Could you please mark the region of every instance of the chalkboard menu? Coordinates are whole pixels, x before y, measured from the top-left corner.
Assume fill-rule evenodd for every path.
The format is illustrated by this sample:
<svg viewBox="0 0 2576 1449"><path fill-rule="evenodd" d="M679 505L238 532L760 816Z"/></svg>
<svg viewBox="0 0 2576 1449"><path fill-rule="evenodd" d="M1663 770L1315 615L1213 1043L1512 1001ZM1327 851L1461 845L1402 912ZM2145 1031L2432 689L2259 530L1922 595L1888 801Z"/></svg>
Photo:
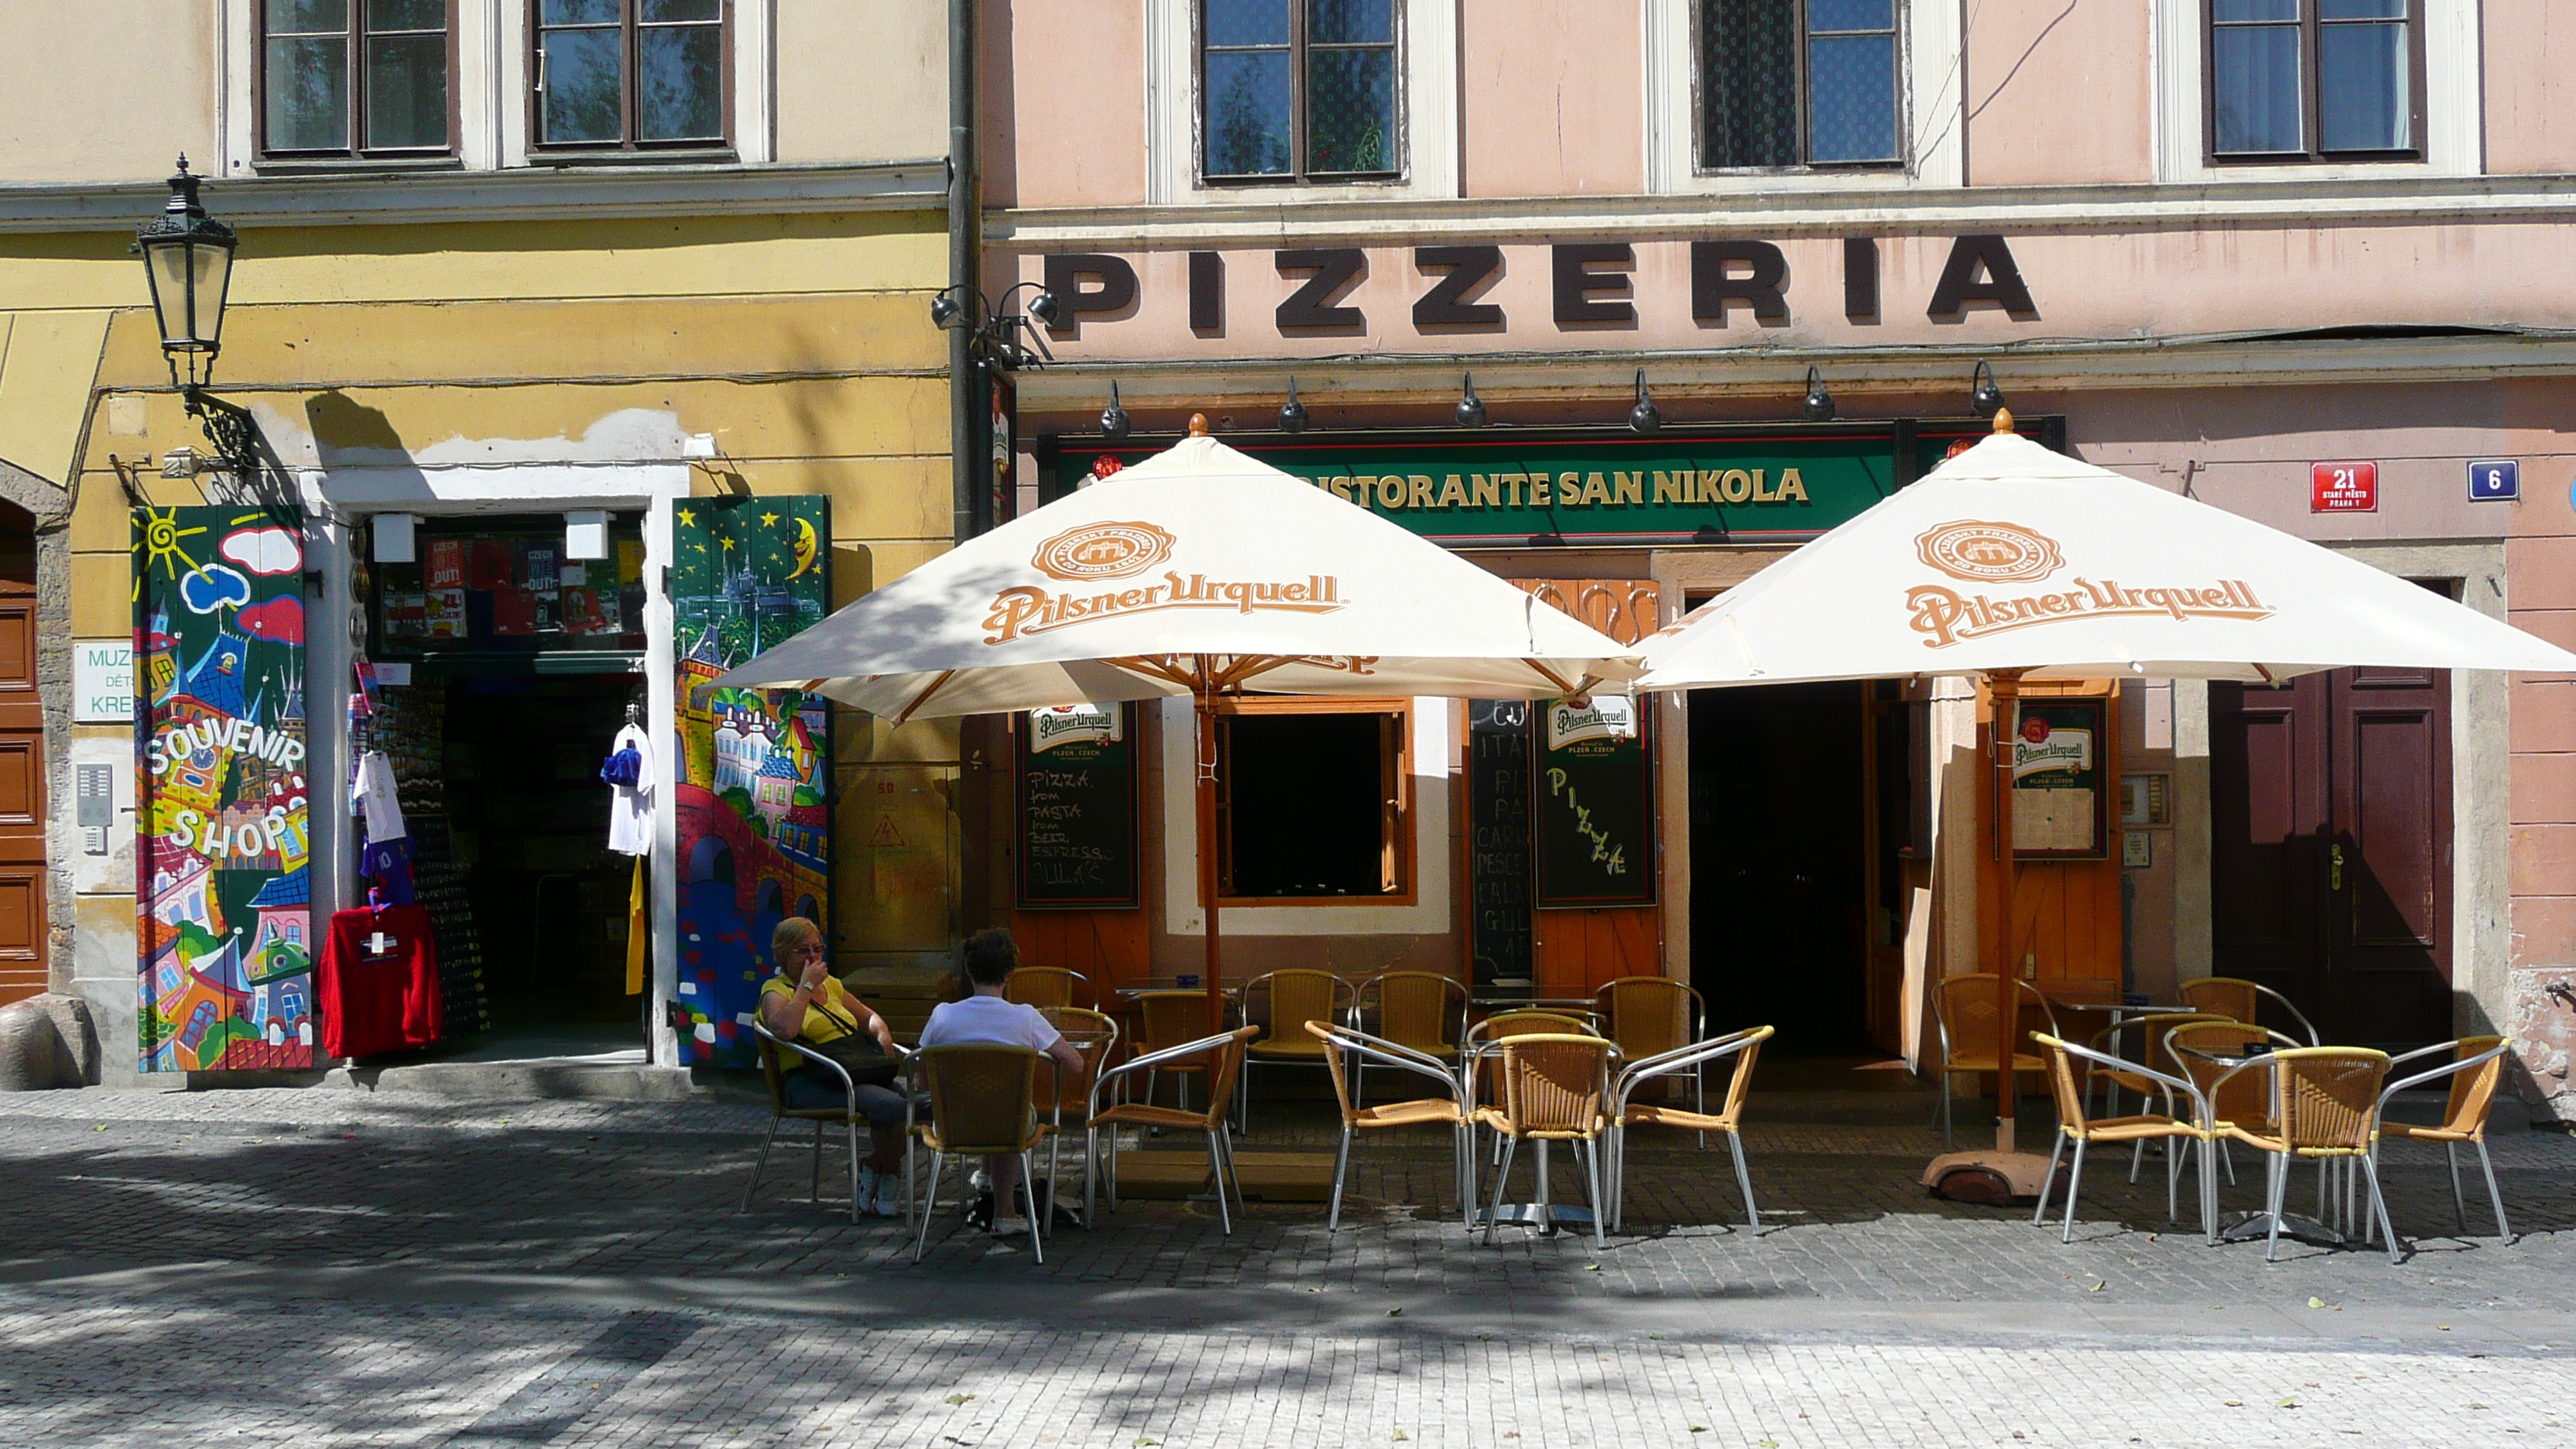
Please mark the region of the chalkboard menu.
<svg viewBox="0 0 2576 1449"><path fill-rule="evenodd" d="M1534 706L1541 714L1537 772L1534 782L1537 905L1549 907L1652 904L1656 895L1648 757L1640 707L1633 700L1600 695L1584 706L1558 699Z"/></svg>
<svg viewBox="0 0 2576 1449"><path fill-rule="evenodd" d="M1530 815L1530 717L1533 706L1525 701L1469 701L1467 753L1470 839L1469 877L1470 943L1475 987L1526 985L1534 979Z"/></svg>
<svg viewBox="0 0 2576 1449"><path fill-rule="evenodd" d="M1017 904L1023 908L1136 907L1139 903L1137 778L1132 707L1113 703L1031 711L1016 720Z"/></svg>

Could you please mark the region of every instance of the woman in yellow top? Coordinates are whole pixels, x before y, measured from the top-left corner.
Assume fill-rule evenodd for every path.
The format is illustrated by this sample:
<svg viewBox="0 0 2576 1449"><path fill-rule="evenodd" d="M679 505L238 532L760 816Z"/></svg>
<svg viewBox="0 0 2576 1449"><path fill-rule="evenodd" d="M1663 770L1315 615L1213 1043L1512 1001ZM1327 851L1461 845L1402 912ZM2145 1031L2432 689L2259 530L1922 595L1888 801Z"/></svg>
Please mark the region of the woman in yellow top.
<svg viewBox="0 0 2576 1449"><path fill-rule="evenodd" d="M892 1035L883 1018L845 989L829 972L827 951L818 927L803 917L782 920L773 933L772 953L779 972L763 985L759 1010L762 1023L775 1035L817 1047L863 1031L893 1057ZM856 1107L870 1123L871 1156L861 1174L860 1197L879 1217L900 1215L906 1110L905 1095L890 1086L861 1083L855 1087ZM851 1105L844 1086L831 1071L784 1052L788 1068L783 1080L784 1097L790 1108L830 1110Z"/></svg>

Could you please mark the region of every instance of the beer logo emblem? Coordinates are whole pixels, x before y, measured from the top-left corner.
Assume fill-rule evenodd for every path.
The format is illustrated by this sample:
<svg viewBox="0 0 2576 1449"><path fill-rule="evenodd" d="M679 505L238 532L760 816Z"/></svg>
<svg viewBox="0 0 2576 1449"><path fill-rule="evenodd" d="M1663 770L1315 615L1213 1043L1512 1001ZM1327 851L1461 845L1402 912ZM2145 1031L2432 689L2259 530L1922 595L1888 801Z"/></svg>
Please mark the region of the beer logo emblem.
<svg viewBox="0 0 2576 1449"><path fill-rule="evenodd" d="M1081 526L1051 538L1040 546L1032 560L1034 566L1058 580L1091 580L1124 577L1142 572L1168 559L1176 540L1171 534L1149 523L1112 521Z"/></svg>
<svg viewBox="0 0 2576 1449"><path fill-rule="evenodd" d="M1918 537L1918 554L1925 564L1957 579L1972 582L2003 582L2040 580L2063 566L2063 559L2056 541L2012 524L1965 520L1940 525Z"/></svg>

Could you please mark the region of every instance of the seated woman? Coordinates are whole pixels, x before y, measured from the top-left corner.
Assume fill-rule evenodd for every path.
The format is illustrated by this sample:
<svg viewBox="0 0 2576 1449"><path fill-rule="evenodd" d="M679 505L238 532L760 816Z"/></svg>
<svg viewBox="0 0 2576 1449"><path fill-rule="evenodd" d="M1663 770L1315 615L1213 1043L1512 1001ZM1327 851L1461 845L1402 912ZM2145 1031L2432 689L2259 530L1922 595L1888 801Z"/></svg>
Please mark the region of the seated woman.
<svg viewBox="0 0 2576 1449"><path fill-rule="evenodd" d="M828 952L817 925L803 917L789 917L774 929L771 949L779 971L761 987L760 1020L773 1034L822 1050L846 1039L872 1037L890 1062L895 1052L890 1030L881 1017L842 986L829 972ZM906 1100L901 1090L861 1079L855 1089L858 1108L870 1124L871 1155L861 1174L860 1198L876 1215L891 1217L902 1213L902 1173L906 1148ZM850 1098L836 1074L796 1054L782 1052L784 1098L791 1109L846 1109ZM837 1058L849 1055L847 1046L831 1053Z"/></svg>

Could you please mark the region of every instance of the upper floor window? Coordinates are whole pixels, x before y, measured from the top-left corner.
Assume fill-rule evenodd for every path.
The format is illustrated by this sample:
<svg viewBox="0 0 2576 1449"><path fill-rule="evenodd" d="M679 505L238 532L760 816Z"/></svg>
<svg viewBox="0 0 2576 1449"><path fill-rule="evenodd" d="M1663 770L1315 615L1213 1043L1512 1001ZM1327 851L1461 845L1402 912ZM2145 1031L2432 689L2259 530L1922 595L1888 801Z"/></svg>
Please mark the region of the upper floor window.
<svg viewBox="0 0 2576 1449"><path fill-rule="evenodd" d="M537 148L606 151L722 147L728 142L727 0L534 0L531 136Z"/></svg>
<svg viewBox="0 0 2576 1449"><path fill-rule="evenodd" d="M264 0L260 8L260 153L268 157L325 159L447 153L452 146L451 76L453 65L451 0Z"/></svg>
<svg viewBox="0 0 2576 1449"><path fill-rule="evenodd" d="M1199 16L1202 176L1210 181L1335 180L1393 177L1399 170L1398 0L1202 0Z"/></svg>
<svg viewBox="0 0 2576 1449"><path fill-rule="evenodd" d="M1701 168L1706 169L1890 166L1902 163L1900 0L1701 0L1699 15Z"/></svg>
<svg viewBox="0 0 2576 1449"><path fill-rule="evenodd" d="M2421 151L2424 56L2419 0L2208 0L2208 134L2211 159L2241 161L2407 158Z"/></svg>

